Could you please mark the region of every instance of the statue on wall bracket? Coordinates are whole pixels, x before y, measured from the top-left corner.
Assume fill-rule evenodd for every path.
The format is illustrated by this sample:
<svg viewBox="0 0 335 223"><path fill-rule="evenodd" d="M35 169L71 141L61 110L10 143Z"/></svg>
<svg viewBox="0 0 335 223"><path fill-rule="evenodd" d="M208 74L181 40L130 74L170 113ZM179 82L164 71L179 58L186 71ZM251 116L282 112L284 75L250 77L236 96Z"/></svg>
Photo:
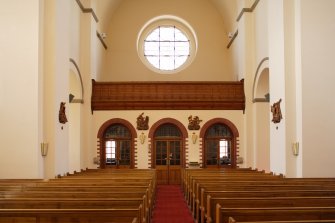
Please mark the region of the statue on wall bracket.
<svg viewBox="0 0 335 223"><path fill-rule="evenodd" d="M149 123L149 118L148 116L144 117L144 115L143 117L144 113L141 113L137 118L137 130L148 130L149 128L148 121Z"/></svg>
<svg viewBox="0 0 335 223"><path fill-rule="evenodd" d="M191 114L188 118L189 123L188 125L188 129L191 130L199 130L200 128L200 122L202 122L202 120L200 120L198 116L193 117Z"/></svg>
<svg viewBox="0 0 335 223"><path fill-rule="evenodd" d="M61 102L60 104L59 115L59 122L63 124L66 124L64 123L68 122L66 115L65 108L65 102Z"/></svg>
<svg viewBox="0 0 335 223"><path fill-rule="evenodd" d="M272 122L275 123L280 123L281 119L282 119L282 115L281 111L280 104L282 100L280 99L279 101L274 103L271 107L271 111L273 116L272 118Z"/></svg>

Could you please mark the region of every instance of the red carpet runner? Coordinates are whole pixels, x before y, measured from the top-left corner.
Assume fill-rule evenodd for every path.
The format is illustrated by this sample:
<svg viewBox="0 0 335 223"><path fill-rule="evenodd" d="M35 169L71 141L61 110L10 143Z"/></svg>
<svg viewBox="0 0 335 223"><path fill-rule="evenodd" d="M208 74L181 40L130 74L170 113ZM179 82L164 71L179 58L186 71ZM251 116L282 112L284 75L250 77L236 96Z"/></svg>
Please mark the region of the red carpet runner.
<svg viewBox="0 0 335 223"><path fill-rule="evenodd" d="M153 212L152 223L194 223L190 210L189 210L185 200L183 194L179 185L157 185L156 198L155 206Z"/></svg>

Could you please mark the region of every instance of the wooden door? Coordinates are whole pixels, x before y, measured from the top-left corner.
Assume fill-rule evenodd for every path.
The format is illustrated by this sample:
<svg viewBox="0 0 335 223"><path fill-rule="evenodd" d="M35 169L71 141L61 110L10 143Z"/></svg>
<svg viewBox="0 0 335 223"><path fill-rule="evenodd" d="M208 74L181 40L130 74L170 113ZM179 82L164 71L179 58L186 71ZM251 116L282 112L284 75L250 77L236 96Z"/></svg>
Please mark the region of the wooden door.
<svg viewBox="0 0 335 223"><path fill-rule="evenodd" d="M157 184L180 184L181 182L181 144L181 140L171 140L165 139L167 140L155 140L155 160L157 175Z"/></svg>
<svg viewBox="0 0 335 223"><path fill-rule="evenodd" d="M105 155L106 157L105 162L105 166L108 168L130 168L131 160L130 158L131 154L130 147L131 149L131 144L130 140L120 140L110 139L105 142Z"/></svg>

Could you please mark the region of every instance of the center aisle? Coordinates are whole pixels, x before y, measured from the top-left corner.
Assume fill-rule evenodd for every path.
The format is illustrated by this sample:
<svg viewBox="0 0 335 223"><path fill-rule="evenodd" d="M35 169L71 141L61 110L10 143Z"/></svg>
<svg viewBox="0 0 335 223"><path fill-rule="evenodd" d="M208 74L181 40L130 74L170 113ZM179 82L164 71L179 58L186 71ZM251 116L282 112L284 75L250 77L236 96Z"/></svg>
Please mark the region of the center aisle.
<svg viewBox="0 0 335 223"><path fill-rule="evenodd" d="M158 185L156 193L156 200L153 212L152 223L194 223L193 218L184 198L183 194L179 185Z"/></svg>

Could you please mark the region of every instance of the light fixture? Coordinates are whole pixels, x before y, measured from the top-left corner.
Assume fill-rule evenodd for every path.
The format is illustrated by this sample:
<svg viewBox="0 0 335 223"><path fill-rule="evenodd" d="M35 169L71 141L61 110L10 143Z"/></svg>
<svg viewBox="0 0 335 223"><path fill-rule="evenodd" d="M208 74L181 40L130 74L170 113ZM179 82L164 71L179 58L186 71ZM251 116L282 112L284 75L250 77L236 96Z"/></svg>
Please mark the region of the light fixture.
<svg viewBox="0 0 335 223"><path fill-rule="evenodd" d="M101 33L100 34L102 39L103 39L107 38L107 34L103 32Z"/></svg>
<svg viewBox="0 0 335 223"><path fill-rule="evenodd" d="M69 96L69 102L71 103L75 96L74 95L70 93Z"/></svg>
<svg viewBox="0 0 335 223"><path fill-rule="evenodd" d="M195 144L197 140L198 136L193 132L192 136L192 140L193 144Z"/></svg>
<svg viewBox="0 0 335 223"><path fill-rule="evenodd" d="M144 133L142 132L139 138L140 138L141 145L142 144L144 144L145 140L146 137Z"/></svg>
<svg viewBox="0 0 335 223"><path fill-rule="evenodd" d="M292 151L294 156L298 156L299 154L299 142L295 142L293 143L292 144Z"/></svg>
<svg viewBox="0 0 335 223"><path fill-rule="evenodd" d="M46 157L48 152L48 143L42 142L41 145L41 153L42 157Z"/></svg>

